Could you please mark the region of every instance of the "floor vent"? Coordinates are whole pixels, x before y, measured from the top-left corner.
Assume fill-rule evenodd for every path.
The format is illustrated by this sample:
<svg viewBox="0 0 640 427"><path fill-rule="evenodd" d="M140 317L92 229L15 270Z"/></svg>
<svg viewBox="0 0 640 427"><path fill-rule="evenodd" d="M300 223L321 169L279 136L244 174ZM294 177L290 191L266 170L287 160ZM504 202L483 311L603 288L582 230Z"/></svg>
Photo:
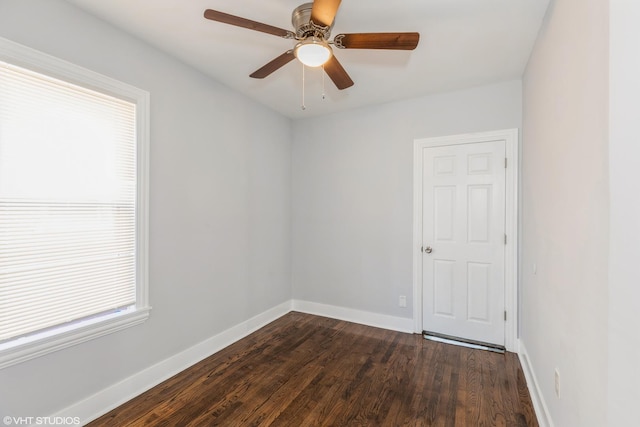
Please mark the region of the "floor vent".
<svg viewBox="0 0 640 427"><path fill-rule="evenodd" d="M505 353L505 347L471 340L469 340L437 333L427 331L423 331L422 334L424 339L437 342L461 346L464 347L489 351L502 354Z"/></svg>

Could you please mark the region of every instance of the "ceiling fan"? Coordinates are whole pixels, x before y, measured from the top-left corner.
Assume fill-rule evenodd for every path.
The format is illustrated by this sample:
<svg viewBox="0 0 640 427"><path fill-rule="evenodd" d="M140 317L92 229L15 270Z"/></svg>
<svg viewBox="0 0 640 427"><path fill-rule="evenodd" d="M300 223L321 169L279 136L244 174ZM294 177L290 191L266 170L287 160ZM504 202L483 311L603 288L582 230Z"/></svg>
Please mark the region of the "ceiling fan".
<svg viewBox="0 0 640 427"><path fill-rule="evenodd" d="M292 12L292 23L295 31L291 31L210 9L205 10L204 17L211 20L266 33L296 41L295 46L252 73L249 77L261 79L266 77L296 58L306 66L322 66L338 89L346 89L354 84L351 78L333 54L332 45L340 49L375 49L412 50L416 48L419 40L419 33L415 32L389 33L361 33L339 34L334 37L333 41L328 41L341 0L315 0L311 3L306 3L299 6Z"/></svg>

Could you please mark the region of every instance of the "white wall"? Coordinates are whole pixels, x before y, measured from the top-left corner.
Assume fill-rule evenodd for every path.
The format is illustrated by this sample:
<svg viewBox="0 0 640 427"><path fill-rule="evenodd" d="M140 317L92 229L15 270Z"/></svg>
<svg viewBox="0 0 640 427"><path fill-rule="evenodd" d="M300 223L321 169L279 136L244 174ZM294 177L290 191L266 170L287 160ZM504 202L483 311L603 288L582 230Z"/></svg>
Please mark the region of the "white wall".
<svg viewBox="0 0 640 427"><path fill-rule="evenodd" d="M638 103L640 99L640 11L640 3L636 0L610 0L610 134L609 157L610 179L610 236L609 281L609 341L608 426L629 426L638 424L637 407L640 402L640 371L638 364L640 357L640 273L638 267L640 256L640 168L637 163L640 158L640 127L638 121Z"/></svg>
<svg viewBox="0 0 640 427"><path fill-rule="evenodd" d="M0 414L12 416L48 416L114 383L291 298L290 273L290 121L234 92L131 37L59 0L0 0L0 36L56 56L147 90L151 93L150 238L150 302L153 308L150 319L144 324L41 357L0 371Z"/></svg>
<svg viewBox="0 0 640 427"><path fill-rule="evenodd" d="M419 138L521 127L521 85L519 80L457 92L431 96L350 111L329 116L295 121L293 125L292 190L292 277L294 298L404 318L412 318L412 230L413 140ZM398 295L407 295L407 308L398 307Z"/></svg>
<svg viewBox="0 0 640 427"><path fill-rule="evenodd" d="M558 0L551 4L548 14L533 51L523 79L523 126L522 175L521 340L529 354L532 367L553 421L557 426L606 426L607 376L608 296L609 197L608 130L608 1ZM557 398L554 391L554 368L560 371L561 397ZM537 264L537 275L533 271L533 264Z"/></svg>

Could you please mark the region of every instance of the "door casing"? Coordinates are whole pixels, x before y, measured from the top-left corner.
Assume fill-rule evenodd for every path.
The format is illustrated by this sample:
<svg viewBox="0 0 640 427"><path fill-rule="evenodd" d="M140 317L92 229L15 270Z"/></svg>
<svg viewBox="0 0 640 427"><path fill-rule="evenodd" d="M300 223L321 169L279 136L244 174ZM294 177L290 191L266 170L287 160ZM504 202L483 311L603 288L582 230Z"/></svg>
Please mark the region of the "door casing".
<svg viewBox="0 0 640 427"><path fill-rule="evenodd" d="M422 152L423 148L505 140L507 167L505 181L506 185L505 200L505 232L507 236L507 241L505 247L505 309L507 313L505 324L505 346L508 351L517 352L518 322L518 230L518 178L519 154L518 129L507 129L495 131L418 139L414 139L414 175L413 198L414 211L413 232L413 310L414 330L417 334L422 332L422 254L420 250L423 244L421 230L422 224L422 197L423 193L422 182L423 159Z"/></svg>

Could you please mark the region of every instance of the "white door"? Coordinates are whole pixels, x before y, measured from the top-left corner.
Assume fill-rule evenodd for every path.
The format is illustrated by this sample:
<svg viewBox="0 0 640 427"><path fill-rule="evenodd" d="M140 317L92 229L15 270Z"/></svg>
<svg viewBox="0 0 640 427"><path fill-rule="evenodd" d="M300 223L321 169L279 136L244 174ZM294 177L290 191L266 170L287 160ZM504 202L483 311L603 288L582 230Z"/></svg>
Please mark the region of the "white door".
<svg viewBox="0 0 640 427"><path fill-rule="evenodd" d="M460 338L503 346L505 342L505 275L504 271L505 253L505 140L423 148L422 241L423 245L422 262L423 330Z"/></svg>

